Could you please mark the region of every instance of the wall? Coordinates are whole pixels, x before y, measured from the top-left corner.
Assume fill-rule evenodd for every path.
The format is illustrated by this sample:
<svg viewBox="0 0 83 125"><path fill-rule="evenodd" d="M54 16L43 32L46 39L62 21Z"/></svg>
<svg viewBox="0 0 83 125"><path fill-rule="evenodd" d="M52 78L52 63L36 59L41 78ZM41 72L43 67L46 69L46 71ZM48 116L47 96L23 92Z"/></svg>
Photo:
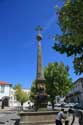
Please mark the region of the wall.
<svg viewBox="0 0 83 125"><path fill-rule="evenodd" d="M9 85L5 85L5 86L4 90L5 88L4 93L0 93L0 99L2 99L2 97L6 96L10 96L10 86Z"/></svg>
<svg viewBox="0 0 83 125"><path fill-rule="evenodd" d="M83 78L78 79L77 81L75 81L73 89L69 92L68 97L66 99L67 102L76 102L83 103Z"/></svg>

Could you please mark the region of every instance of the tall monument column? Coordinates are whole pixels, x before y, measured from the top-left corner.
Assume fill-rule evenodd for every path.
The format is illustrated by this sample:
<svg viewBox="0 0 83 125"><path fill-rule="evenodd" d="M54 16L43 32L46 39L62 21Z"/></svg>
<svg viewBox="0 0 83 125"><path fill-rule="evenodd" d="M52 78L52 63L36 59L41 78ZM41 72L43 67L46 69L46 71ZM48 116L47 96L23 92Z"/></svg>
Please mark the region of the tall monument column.
<svg viewBox="0 0 83 125"><path fill-rule="evenodd" d="M42 47L41 46L42 36L40 32L42 29L39 25L36 30L37 30L38 34L37 32L37 38L36 36L37 40L37 67L36 82L36 103L38 107L40 107L44 105L46 101L47 97L47 94L45 90L46 90L45 87L45 80L43 71L42 62Z"/></svg>

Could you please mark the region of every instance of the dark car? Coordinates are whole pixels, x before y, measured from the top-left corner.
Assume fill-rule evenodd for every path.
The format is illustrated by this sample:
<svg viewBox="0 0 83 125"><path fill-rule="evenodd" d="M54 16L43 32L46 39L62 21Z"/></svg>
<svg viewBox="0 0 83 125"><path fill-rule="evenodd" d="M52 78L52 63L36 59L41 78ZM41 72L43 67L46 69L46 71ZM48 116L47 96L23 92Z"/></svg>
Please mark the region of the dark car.
<svg viewBox="0 0 83 125"><path fill-rule="evenodd" d="M83 109L83 104L78 104L73 107L76 109Z"/></svg>
<svg viewBox="0 0 83 125"><path fill-rule="evenodd" d="M81 109L83 109L83 104L80 104L79 107Z"/></svg>
<svg viewBox="0 0 83 125"><path fill-rule="evenodd" d="M72 108L79 109L79 104L77 104Z"/></svg>

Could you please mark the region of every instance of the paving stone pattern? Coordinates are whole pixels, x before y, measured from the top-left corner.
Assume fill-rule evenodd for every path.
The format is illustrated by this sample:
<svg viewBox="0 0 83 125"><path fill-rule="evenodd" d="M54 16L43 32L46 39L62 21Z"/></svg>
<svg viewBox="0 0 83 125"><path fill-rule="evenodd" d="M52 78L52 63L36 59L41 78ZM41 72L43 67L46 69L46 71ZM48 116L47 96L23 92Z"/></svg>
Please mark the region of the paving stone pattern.
<svg viewBox="0 0 83 125"><path fill-rule="evenodd" d="M19 125L19 122L20 118L17 114L16 112L0 112L0 125Z"/></svg>

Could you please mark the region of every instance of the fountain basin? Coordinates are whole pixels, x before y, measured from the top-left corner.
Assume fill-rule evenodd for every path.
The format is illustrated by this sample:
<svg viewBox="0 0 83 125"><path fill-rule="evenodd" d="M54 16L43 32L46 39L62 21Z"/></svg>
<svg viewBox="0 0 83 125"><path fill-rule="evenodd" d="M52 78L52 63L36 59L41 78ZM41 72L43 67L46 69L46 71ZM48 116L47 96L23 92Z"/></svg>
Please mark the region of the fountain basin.
<svg viewBox="0 0 83 125"><path fill-rule="evenodd" d="M46 125L51 124L55 123L55 122L57 111L41 111L37 112L20 112L20 118L21 116L20 125L45 125L48 124Z"/></svg>

